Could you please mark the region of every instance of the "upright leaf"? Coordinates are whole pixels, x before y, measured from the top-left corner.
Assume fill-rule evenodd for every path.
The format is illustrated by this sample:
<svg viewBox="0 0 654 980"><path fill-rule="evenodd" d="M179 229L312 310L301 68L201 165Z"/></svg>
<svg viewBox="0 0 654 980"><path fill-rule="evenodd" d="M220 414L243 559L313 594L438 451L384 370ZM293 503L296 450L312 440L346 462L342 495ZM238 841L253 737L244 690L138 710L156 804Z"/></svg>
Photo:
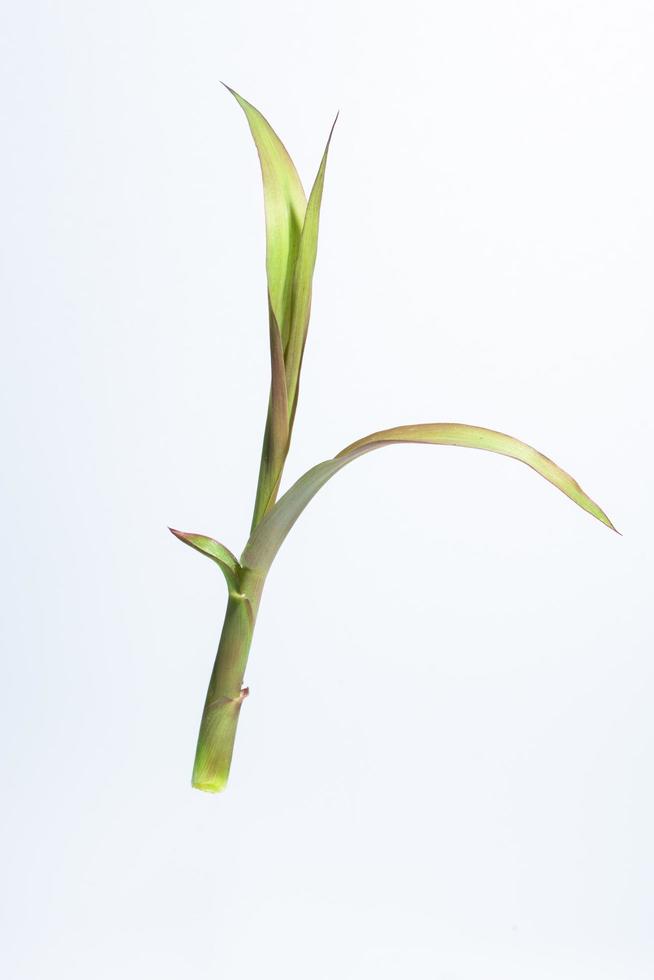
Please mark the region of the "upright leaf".
<svg viewBox="0 0 654 980"><path fill-rule="evenodd" d="M333 475L357 457L375 449L398 443L421 443L458 446L481 449L508 456L527 464L581 507L611 529L615 530L610 520L597 504L589 498L574 479L551 460L532 447L508 435L485 428L455 423L429 423L392 428L374 433L350 445L334 458L319 464L303 475L279 500L252 534L241 557L241 565L265 576L290 529L315 494Z"/></svg>
<svg viewBox="0 0 654 980"><path fill-rule="evenodd" d="M255 528L276 498L290 439L289 416L284 350L290 334L293 284L306 208L306 197L295 167L284 145L262 114L232 89L228 87L244 111L258 152L262 174L266 228L266 266L268 290L271 362L271 388L252 523Z"/></svg>
<svg viewBox="0 0 654 980"><path fill-rule="evenodd" d="M304 220L293 281L290 330L285 352L286 372L291 428L297 403L299 379L309 323L311 306L312 282L317 253L319 222L328 152L337 116L332 125L318 172L311 191Z"/></svg>
<svg viewBox="0 0 654 980"><path fill-rule="evenodd" d="M258 152L262 173L266 227L266 266L269 296L274 315L282 335L283 347L287 342L290 324L291 298L294 272L306 208L306 197L295 167L285 147L268 122L260 112L231 88L226 85L244 111Z"/></svg>

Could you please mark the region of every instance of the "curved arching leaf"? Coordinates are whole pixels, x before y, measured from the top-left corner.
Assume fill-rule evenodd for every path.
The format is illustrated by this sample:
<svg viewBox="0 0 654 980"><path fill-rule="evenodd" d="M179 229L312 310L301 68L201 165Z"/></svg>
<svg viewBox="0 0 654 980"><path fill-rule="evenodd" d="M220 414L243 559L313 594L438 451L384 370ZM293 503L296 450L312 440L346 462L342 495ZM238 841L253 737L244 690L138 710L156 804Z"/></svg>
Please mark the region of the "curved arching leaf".
<svg viewBox="0 0 654 980"><path fill-rule="evenodd" d="M230 592L240 594L241 567L238 561L229 549L211 537L178 530L171 527L169 529L179 540L213 560L221 569L225 577Z"/></svg>
<svg viewBox="0 0 654 980"><path fill-rule="evenodd" d="M581 507L611 529L615 530L610 520L597 504L587 496L575 480L550 459L525 443L510 436L490 429L457 423L427 423L393 428L371 434L347 447L333 459L321 463L309 470L282 496L252 534L241 556L242 566L253 570L262 575L266 574L287 534L308 503L323 485L342 468L357 457L378 448L399 443L421 443L458 446L481 449L505 455L527 464Z"/></svg>

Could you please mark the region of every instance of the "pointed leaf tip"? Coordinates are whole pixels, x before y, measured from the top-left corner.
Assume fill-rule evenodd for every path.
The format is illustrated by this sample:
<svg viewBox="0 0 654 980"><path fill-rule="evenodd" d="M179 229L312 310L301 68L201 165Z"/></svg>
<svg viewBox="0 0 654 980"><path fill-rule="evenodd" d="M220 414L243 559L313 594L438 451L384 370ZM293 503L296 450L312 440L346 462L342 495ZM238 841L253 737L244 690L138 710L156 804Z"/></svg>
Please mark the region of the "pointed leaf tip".
<svg viewBox="0 0 654 980"><path fill-rule="evenodd" d="M184 543L213 560L221 569L226 579L228 587L231 591L240 591L241 566L231 551L219 542L210 537L189 532L185 532L169 527L172 534Z"/></svg>
<svg viewBox="0 0 654 980"><path fill-rule="evenodd" d="M456 446L480 449L510 457L526 464L562 492L575 503L610 529L616 529L602 509L583 490L574 478L546 456L531 446L511 436L488 428L457 423L423 423L415 425L401 426L374 433L350 445L337 456L341 458L398 442Z"/></svg>
<svg viewBox="0 0 654 980"><path fill-rule="evenodd" d="M296 409L300 374L308 330L311 308L313 278L317 255L320 215L327 162L331 140L338 116L338 112L331 127L314 183L309 196L300 239L293 280L290 326L285 353L286 372L291 428Z"/></svg>
<svg viewBox="0 0 654 980"><path fill-rule="evenodd" d="M289 327L293 275L306 208L306 196L291 157L277 134L262 113L232 88L226 85L244 112L258 153L262 175L266 229L266 267L269 295L274 314L285 343Z"/></svg>

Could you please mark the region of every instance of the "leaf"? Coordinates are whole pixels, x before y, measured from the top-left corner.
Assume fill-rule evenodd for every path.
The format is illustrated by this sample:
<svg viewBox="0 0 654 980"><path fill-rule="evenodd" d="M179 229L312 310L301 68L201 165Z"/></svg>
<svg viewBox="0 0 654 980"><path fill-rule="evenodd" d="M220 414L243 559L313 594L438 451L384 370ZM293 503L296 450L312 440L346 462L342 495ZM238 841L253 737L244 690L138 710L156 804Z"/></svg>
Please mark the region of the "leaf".
<svg viewBox="0 0 654 980"><path fill-rule="evenodd" d="M312 288L312 282L317 253L320 212L329 147L338 115L332 125L317 175L310 194L303 225L293 282L290 330L287 345L285 349L286 374L291 425L294 417L297 400L299 379L310 317Z"/></svg>
<svg viewBox="0 0 654 980"><path fill-rule="evenodd" d="M306 208L306 197L295 167L284 145L261 113L232 89L226 86L245 112L260 160L263 184L266 225L266 264L268 295L271 361L271 389L252 524L255 528L276 498L290 439L289 416L284 350L290 334L293 284Z"/></svg>
<svg viewBox="0 0 654 980"><path fill-rule="evenodd" d="M306 208L306 197L295 167L284 145L262 114L229 86L224 86L230 91L244 111L258 152L262 173L266 227L266 266L269 296L274 315L281 332L283 347L287 343L290 326L291 300L294 272Z"/></svg>
<svg viewBox="0 0 654 980"><path fill-rule="evenodd" d="M210 558L220 567L225 577L230 592L240 594L241 567L235 556L223 545L212 538L202 535L177 530L173 528L169 528L172 534L184 543Z"/></svg>
<svg viewBox="0 0 654 980"><path fill-rule="evenodd" d="M451 445L482 449L508 456L527 464L585 510L610 528L616 530L607 516L584 492L574 479L551 460L532 447L508 435L488 429L456 423L429 423L393 428L374 433L350 445L334 458L319 464L303 475L279 500L252 534L241 557L242 566L265 576L290 529L314 495L333 475L357 457L375 449L398 443L425 443L437 445Z"/></svg>

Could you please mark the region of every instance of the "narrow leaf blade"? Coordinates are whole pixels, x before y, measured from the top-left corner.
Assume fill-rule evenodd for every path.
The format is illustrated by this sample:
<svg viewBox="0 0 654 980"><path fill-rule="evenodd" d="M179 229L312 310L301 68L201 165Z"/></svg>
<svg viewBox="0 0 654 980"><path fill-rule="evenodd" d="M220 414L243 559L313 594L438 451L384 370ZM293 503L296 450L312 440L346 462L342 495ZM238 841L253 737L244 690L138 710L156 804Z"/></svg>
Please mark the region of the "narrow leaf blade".
<svg viewBox="0 0 654 980"><path fill-rule="evenodd" d="M311 307L312 283L317 254L320 213L328 154L331 140L338 116L332 125L320 165L309 198L300 240L297 260L293 279L290 330L285 355L290 418L294 417L297 400L297 394L302 361L308 329Z"/></svg>
<svg viewBox="0 0 654 980"><path fill-rule="evenodd" d="M525 463L560 490L579 506L611 529L615 528L605 513L582 489L575 479L550 459L531 446L507 434L486 428L458 423L426 423L408 426L402 426L374 433L354 443L338 454L340 458L360 449L373 448L394 443L420 443L456 446L481 449L510 457Z"/></svg>
<svg viewBox="0 0 654 980"><path fill-rule="evenodd" d="M505 455L527 464L585 510L610 528L616 530L607 516L591 498L587 496L576 481L551 460L527 444L508 435L485 428L455 423L428 423L394 428L374 433L350 445L335 458L319 464L306 473L283 495L250 537L241 559L242 565L265 575L292 526L318 490L337 472L357 457L378 448L399 443L424 443L436 445L450 445L481 449Z"/></svg>
<svg viewBox="0 0 654 980"><path fill-rule="evenodd" d="M231 551L219 542L208 536L178 530L173 528L169 528L172 534L184 543L213 560L221 569L226 579L229 591L240 592L241 565Z"/></svg>
<svg viewBox="0 0 654 980"><path fill-rule="evenodd" d="M266 227L266 267L270 301L285 344L287 340L290 324L291 297L294 271L306 209L306 197L296 169L284 145L263 115L229 86L225 86L233 95L245 113L258 152L262 173Z"/></svg>

